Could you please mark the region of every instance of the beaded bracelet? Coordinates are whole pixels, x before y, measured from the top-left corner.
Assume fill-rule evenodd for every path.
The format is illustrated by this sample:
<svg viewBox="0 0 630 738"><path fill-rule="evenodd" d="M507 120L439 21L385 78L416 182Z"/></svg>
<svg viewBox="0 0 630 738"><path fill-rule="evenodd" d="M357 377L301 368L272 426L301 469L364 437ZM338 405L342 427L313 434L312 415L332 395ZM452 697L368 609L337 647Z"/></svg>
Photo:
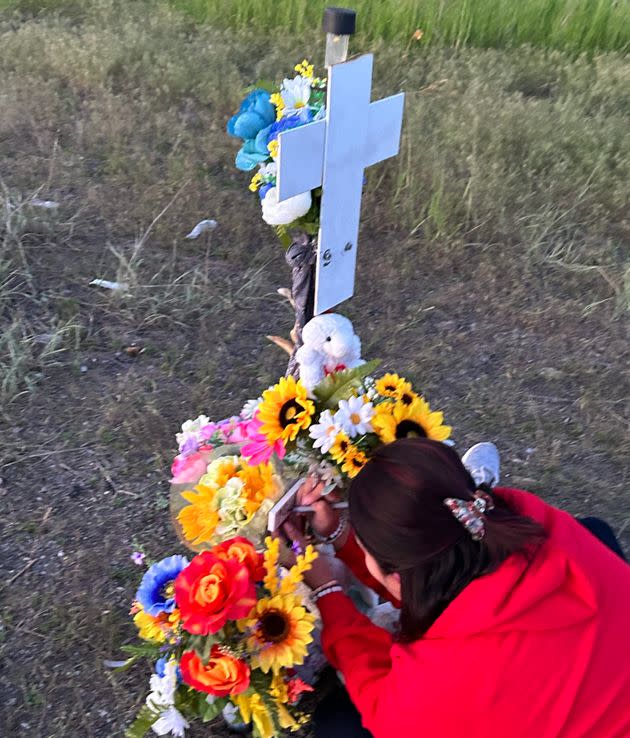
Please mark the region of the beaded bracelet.
<svg viewBox="0 0 630 738"><path fill-rule="evenodd" d="M343 514L340 518L337 528L328 536L326 537L320 535L315 531L313 531L313 535L320 543L325 544L332 544L339 538L343 535L346 530L347 526L347 521Z"/></svg>
<svg viewBox="0 0 630 738"><path fill-rule="evenodd" d="M311 595L311 600L315 603L320 599L326 595L338 592L343 592L343 588L338 584L322 589Z"/></svg>
<svg viewBox="0 0 630 738"><path fill-rule="evenodd" d="M332 579L327 582L314 589L311 594L316 595L321 591L328 588L335 586L339 586L339 581L336 579Z"/></svg>

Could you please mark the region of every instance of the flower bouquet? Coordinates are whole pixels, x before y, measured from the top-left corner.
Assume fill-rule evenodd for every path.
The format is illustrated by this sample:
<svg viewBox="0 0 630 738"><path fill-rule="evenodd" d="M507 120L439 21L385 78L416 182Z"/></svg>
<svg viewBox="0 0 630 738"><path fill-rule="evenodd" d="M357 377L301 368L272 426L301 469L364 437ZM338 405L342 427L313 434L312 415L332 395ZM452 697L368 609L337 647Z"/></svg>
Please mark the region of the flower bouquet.
<svg viewBox="0 0 630 738"><path fill-rule="evenodd" d="M300 592L303 574L309 569L317 554L309 545L288 572L279 567L279 540L267 539L264 554L258 553L251 542L241 537L234 537L197 555L190 561L178 554L153 564L145 573L135 597L132 612L143 645L122 647L131 654L125 667L144 655L155 660L155 672L150 679L150 693L136 719L126 732L127 738L141 738L150 728L158 735L183 736L192 719L211 721L221 713L234 716L238 712L244 723L251 723L256 738L272 738L285 729L296 730L308 718L294 708L302 693L313 689L297 677L293 669L304 662L316 620Z"/></svg>
<svg viewBox="0 0 630 738"><path fill-rule="evenodd" d="M243 141L235 161L236 167L243 171L257 170L250 182L250 191L258 193L261 201L263 219L270 225L274 226L283 244L288 247L292 242L287 229L294 228L313 236L318 231L321 194L321 188L297 195L279 203L276 185L279 146L278 137L280 133L325 117L326 78L315 77L313 65L306 60L295 66L296 75L292 78L286 78L277 89L264 89L261 85L249 93L242 103L238 112L228 121L227 132Z"/></svg>

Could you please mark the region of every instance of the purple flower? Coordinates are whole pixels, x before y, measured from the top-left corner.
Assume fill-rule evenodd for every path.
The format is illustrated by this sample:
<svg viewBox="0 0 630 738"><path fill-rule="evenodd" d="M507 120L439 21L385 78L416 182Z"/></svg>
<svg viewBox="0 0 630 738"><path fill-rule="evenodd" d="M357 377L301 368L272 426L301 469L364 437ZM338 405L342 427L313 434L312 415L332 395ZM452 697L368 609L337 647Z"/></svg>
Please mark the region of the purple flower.
<svg viewBox="0 0 630 738"><path fill-rule="evenodd" d="M186 457L191 455L195 453L198 449L199 445L194 437L189 437L181 444L179 449L182 456Z"/></svg>
<svg viewBox="0 0 630 738"><path fill-rule="evenodd" d="M142 566L144 562L145 556L145 554L141 552L135 551L137 552L132 553L131 558L134 564L138 566Z"/></svg>

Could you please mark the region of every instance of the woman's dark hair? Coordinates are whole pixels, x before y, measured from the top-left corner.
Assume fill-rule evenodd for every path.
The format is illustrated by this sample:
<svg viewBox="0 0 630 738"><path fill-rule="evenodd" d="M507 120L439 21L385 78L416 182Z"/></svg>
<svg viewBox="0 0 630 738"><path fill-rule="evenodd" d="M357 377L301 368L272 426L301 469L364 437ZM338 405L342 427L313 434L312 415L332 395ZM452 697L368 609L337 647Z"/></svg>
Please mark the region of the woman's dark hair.
<svg viewBox="0 0 630 738"><path fill-rule="evenodd" d="M349 492L350 520L360 541L386 574L399 573L401 582L400 640L411 641L421 637L461 591L476 578L494 571L511 555L517 553L528 555L545 539L544 529L537 523L516 513L498 496L493 496L495 508L485 514L485 536L477 542L445 505L444 500L450 497L471 501L477 487L455 451L443 443L423 438L409 438L395 441L376 450L368 463L351 483Z"/></svg>

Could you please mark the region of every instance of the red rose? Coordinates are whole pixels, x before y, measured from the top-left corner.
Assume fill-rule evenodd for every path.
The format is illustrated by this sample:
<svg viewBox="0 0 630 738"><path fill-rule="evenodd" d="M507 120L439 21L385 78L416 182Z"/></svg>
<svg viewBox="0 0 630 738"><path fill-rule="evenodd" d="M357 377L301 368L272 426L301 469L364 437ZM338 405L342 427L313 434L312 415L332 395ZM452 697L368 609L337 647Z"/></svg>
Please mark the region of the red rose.
<svg viewBox="0 0 630 738"><path fill-rule="evenodd" d="M180 668L184 682L198 690L215 696L222 697L239 694L249 688L250 678L250 667L243 661L222 652L219 646L215 644L212 647L208 664L204 664L195 651L185 651L180 660Z"/></svg>
<svg viewBox="0 0 630 738"><path fill-rule="evenodd" d="M180 572L175 581L175 599L180 610L182 625L188 632L197 635L207 635L219 631L228 620L234 620L244 618L256 603L255 586L247 566L234 558L220 558L211 551L206 551L196 556L187 567Z"/></svg>
<svg viewBox="0 0 630 738"><path fill-rule="evenodd" d="M264 580L265 572L262 554L257 553L253 544L247 539L243 537L234 537L212 548L212 552L222 559L228 558L232 558L247 566L253 581L258 582Z"/></svg>

